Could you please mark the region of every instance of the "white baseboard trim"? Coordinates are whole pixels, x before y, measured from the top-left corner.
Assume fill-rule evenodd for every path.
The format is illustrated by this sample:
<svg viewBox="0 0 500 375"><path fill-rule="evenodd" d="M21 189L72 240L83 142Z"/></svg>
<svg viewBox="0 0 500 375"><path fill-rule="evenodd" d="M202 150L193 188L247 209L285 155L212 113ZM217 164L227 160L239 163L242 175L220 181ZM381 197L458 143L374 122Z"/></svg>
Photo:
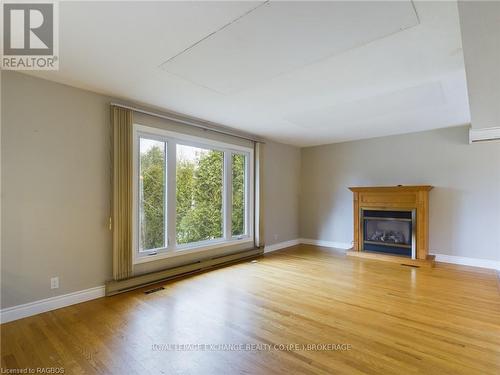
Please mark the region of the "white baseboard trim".
<svg viewBox="0 0 500 375"><path fill-rule="evenodd" d="M311 239L307 239L303 238L301 240L300 238L300 243L325 247L340 249L345 250L352 248L352 244L350 243L349 243L330 241Z"/></svg>
<svg viewBox="0 0 500 375"><path fill-rule="evenodd" d="M5 323L16 320L53 310L75 304L102 297L105 295L105 287L103 286L96 287L63 295L48 298L20 305L7 308L0 310L0 323Z"/></svg>
<svg viewBox="0 0 500 375"><path fill-rule="evenodd" d="M454 256L442 254L432 254L436 256L435 261L439 262L463 265L470 266L493 269L500 271L500 261L489 260L485 259L464 257ZM348 243L329 241L310 239L299 239L300 243L332 248L341 249L346 250L352 248L352 244Z"/></svg>
<svg viewBox="0 0 500 375"><path fill-rule="evenodd" d="M454 256L442 254L432 254L435 255L435 261L440 262L456 264L470 266L486 268L494 269L500 271L500 261L489 260L485 259L474 258Z"/></svg>
<svg viewBox="0 0 500 375"><path fill-rule="evenodd" d="M271 252L285 248L298 245L301 243L299 239L294 239L292 240L286 241L278 243L271 245L266 245L264 248L264 253L268 253Z"/></svg>

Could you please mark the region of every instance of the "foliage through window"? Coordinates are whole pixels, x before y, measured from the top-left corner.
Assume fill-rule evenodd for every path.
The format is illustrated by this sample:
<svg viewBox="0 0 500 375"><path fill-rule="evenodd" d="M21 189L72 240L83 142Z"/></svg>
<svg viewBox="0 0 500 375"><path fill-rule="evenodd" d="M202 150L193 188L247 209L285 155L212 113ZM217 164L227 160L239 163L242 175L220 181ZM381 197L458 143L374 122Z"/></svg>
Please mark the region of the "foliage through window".
<svg viewBox="0 0 500 375"><path fill-rule="evenodd" d="M246 156L243 154L233 154L232 157L232 236L240 236L245 234L245 224L246 220L245 209L245 188L246 184L245 180L246 176Z"/></svg>
<svg viewBox="0 0 500 375"><path fill-rule="evenodd" d="M140 201L139 208L140 226L139 231L140 251L165 247L165 186L166 146L164 142L144 138L140 138L140 166L139 189Z"/></svg>
<svg viewBox="0 0 500 375"><path fill-rule="evenodd" d="M184 250L193 247L202 248L214 242L234 241L244 239L251 240L252 231L250 210L251 168L250 164L252 149L200 139L195 141L193 137L186 136L186 142L182 141L184 136L135 125L134 139L136 143L134 188L135 236L138 255L155 255L161 252Z"/></svg>
<svg viewBox="0 0 500 375"><path fill-rule="evenodd" d="M176 199L177 203L176 222L176 239L178 244L183 244L221 238L223 237L223 172L224 152L211 150L177 144L176 173Z"/></svg>

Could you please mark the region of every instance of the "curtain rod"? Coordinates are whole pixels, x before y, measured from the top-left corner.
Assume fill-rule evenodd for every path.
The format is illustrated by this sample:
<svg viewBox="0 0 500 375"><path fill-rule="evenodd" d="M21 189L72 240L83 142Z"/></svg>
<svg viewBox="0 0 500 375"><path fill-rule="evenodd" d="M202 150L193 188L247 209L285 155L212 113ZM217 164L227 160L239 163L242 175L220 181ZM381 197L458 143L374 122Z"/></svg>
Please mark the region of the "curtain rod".
<svg viewBox="0 0 500 375"><path fill-rule="evenodd" d="M237 132L233 132L229 130L217 129L217 127L223 127L220 125L215 124L213 125L209 124L205 125L200 122L196 122L195 120L190 120L177 117L154 112L131 106L118 103L111 102L110 106L114 106L130 110L136 112L168 120L173 121L191 126L205 130L234 137L251 141L255 142L264 143L260 138L254 137L247 135L238 134Z"/></svg>

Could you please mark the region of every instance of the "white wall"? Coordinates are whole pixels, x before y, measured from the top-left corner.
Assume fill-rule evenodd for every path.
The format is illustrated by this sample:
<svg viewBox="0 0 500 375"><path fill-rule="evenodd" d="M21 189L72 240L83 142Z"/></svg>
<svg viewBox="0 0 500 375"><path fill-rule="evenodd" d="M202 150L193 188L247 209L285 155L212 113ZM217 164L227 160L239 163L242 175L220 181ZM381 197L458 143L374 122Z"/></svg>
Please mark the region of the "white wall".
<svg viewBox="0 0 500 375"><path fill-rule="evenodd" d="M1 135L1 188L2 192L1 219L1 307L5 308L41 299L103 285L111 276L111 235L108 229L108 220L110 212L111 184L109 104L113 99L98 94L13 72L2 72L1 92L2 120ZM278 234L278 242L298 237L298 205L300 149L269 141L266 145L264 180L269 193L264 195L267 218L264 224L265 233ZM60 276L60 289L50 290L50 276Z"/></svg>
<svg viewBox="0 0 500 375"><path fill-rule="evenodd" d="M110 133L108 101L106 97L12 72L2 72L2 145L1 149L2 177L2 232L1 305L6 307L102 285L111 275L111 236L107 226L110 210ZM50 276L60 276L60 289L50 290Z"/></svg>
<svg viewBox="0 0 500 375"><path fill-rule="evenodd" d="M264 149L264 200L265 204L264 211L264 236L266 246L299 238L299 202L300 180L300 166L301 154L299 148L274 142L266 142Z"/></svg>
<svg viewBox="0 0 500 375"><path fill-rule="evenodd" d="M429 184L435 187L430 193L430 252L465 257L500 260L500 142L468 144L468 127L463 126L417 133L321 146L302 149L300 212L300 237L345 243L350 244L353 239L352 193L348 190L348 186L411 185Z"/></svg>

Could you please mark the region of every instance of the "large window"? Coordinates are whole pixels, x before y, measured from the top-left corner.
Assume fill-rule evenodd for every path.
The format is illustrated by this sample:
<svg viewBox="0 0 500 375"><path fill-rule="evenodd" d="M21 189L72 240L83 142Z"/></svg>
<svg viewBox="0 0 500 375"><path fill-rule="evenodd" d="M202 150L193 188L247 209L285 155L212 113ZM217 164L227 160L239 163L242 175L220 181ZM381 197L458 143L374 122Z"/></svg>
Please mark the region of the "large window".
<svg viewBox="0 0 500 375"><path fill-rule="evenodd" d="M134 242L136 263L174 255L188 251L199 251L219 246L235 244L253 240L252 193L253 170L250 162L253 158L253 149L170 132L162 130L134 125Z"/></svg>

